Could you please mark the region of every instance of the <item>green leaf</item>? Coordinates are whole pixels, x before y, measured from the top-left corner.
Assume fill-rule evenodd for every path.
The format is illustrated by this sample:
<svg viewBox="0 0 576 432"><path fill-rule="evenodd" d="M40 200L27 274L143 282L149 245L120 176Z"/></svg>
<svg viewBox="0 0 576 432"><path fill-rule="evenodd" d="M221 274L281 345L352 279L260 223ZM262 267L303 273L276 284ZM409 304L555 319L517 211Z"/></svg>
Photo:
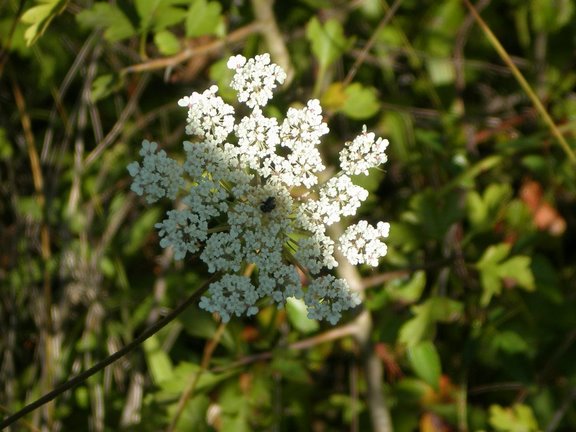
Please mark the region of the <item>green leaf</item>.
<svg viewBox="0 0 576 432"><path fill-rule="evenodd" d="M25 217L26 219L31 221L38 222L42 220L43 216L42 206L40 204L38 199L34 197L26 196L22 196L20 197L16 197L15 206L16 213L21 217Z"/></svg>
<svg viewBox="0 0 576 432"><path fill-rule="evenodd" d="M328 111L342 112L349 117L355 119L363 119L371 117L378 112L380 107L376 93L376 90L372 87L365 87L358 83L353 83L345 88L341 82L331 83L322 96L321 101L322 106Z"/></svg>
<svg viewBox="0 0 576 432"><path fill-rule="evenodd" d="M463 306L460 302L444 297L432 297L427 300L428 307L431 309L431 318L435 321L446 323L455 321L461 317L463 310Z"/></svg>
<svg viewBox="0 0 576 432"><path fill-rule="evenodd" d="M184 20L187 14L187 10L182 7L174 7L178 5L186 5L190 3L182 0L135 0L135 4L136 10L140 18L140 30L146 32L151 29L158 32L164 30L168 27Z"/></svg>
<svg viewBox="0 0 576 432"><path fill-rule="evenodd" d="M179 52L181 47L179 39L172 33L166 30L158 32L154 36L154 42L158 48L159 52L164 55L173 55Z"/></svg>
<svg viewBox="0 0 576 432"><path fill-rule="evenodd" d="M444 186L440 191L447 192L459 187L469 187L471 184L474 178L483 173L490 170L498 165L503 161L503 157L500 155L491 155L481 160L456 177Z"/></svg>
<svg viewBox="0 0 576 432"><path fill-rule="evenodd" d="M491 228L498 221L498 217L503 208L508 202L512 195L511 187L505 183L500 184L496 183L491 183L485 190L482 196L476 191L470 191L467 195L467 200L466 204L468 213L468 217L473 226L479 230L485 230Z"/></svg>
<svg viewBox="0 0 576 432"><path fill-rule="evenodd" d="M342 26L339 22L333 19L329 20L322 25L315 16L309 22L307 26L306 35L311 44L311 49L320 66L320 68L324 70L339 58L347 48L348 42L344 35Z"/></svg>
<svg viewBox="0 0 576 432"><path fill-rule="evenodd" d="M68 0L38 0L39 4L28 9L21 17L21 21L26 24L30 24L24 35L27 45L30 46L45 32L53 18L63 12L68 4Z"/></svg>
<svg viewBox="0 0 576 432"><path fill-rule="evenodd" d="M413 196L410 201L410 209L413 211L405 214L405 219L410 219L410 222L417 224L422 231L426 238L431 238L441 241L445 236L447 231L452 224L461 217L462 210L458 198L456 194L443 194L436 190L429 188Z"/></svg>
<svg viewBox="0 0 576 432"><path fill-rule="evenodd" d="M444 58L436 58L432 57L426 60L426 64L430 78L433 84L437 86L446 85L452 84L455 79L455 74L454 63L452 59Z"/></svg>
<svg viewBox="0 0 576 432"><path fill-rule="evenodd" d="M412 368L418 377L422 379L436 390L438 391L441 373L441 365L440 358L434 345L431 341L424 341L408 349L408 358Z"/></svg>
<svg viewBox="0 0 576 432"><path fill-rule="evenodd" d="M306 306L303 300L290 297L286 300L286 310L289 321L297 330L303 333L310 333L319 330L319 323L315 320L309 319L307 315L308 314Z"/></svg>
<svg viewBox="0 0 576 432"><path fill-rule="evenodd" d="M138 252L153 230L155 224L159 220L161 209L154 207L143 212L138 219L135 220L129 228L128 239L123 245L124 254L131 255Z"/></svg>
<svg viewBox="0 0 576 432"><path fill-rule="evenodd" d="M534 277L531 268L531 257L525 256L515 256L504 262L499 267L498 273L501 278L507 278L514 279L518 285L528 291L534 291L535 289Z"/></svg>
<svg viewBox="0 0 576 432"><path fill-rule="evenodd" d="M189 362L180 362L173 370L172 375L157 384L162 388L162 397L169 399L173 399L175 394L179 396L194 378L194 375L200 373L195 389L195 394L211 391L215 386L237 374L237 371L229 371L216 374L207 370L203 370L199 365Z"/></svg>
<svg viewBox="0 0 576 432"><path fill-rule="evenodd" d="M411 309L415 316L405 323L400 329L398 341L405 344L410 348L417 345L420 341L431 338L435 331L435 326L436 322L450 322L459 318L462 314L463 306L461 303L444 297L431 297L422 304L413 306Z"/></svg>
<svg viewBox="0 0 576 432"><path fill-rule="evenodd" d="M413 307L412 310L414 312L415 316L403 324L399 332L398 341L408 346L409 347L417 345L422 340L432 337L435 330L433 325L433 321L430 316L430 308L425 304Z"/></svg>
<svg viewBox="0 0 576 432"><path fill-rule="evenodd" d="M480 268L484 268L497 265L497 264L508 256L511 248L510 244L505 243L501 243L494 246L489 247L478 262L477 265Z"/></svg>
<svg viewBox="0 0 576 432"><path fill-rule="evenodd" d="M173 369L171 361L167 353L162 349L157 335L155 335L144 341L143 346L146 356L146 360L148 365L148 369L153 379L156 384L166 381L173 376Z"/></svg>
<svg viewBox="0 0 576 432"><path fill-rule="evenodd" d="M124 85L125 81L123 75L104 74L98 77L93 81L91 91L91 97L93 102L98 102L96 101L102 100L121 89Z"/></svg>
<svg viewBox="0 0 576 432"><path fill-rule="evenodd" d="M212 34L218 34L220 30L222 20L221 13L221 5L215 1L210 2L206 0L196 0L189 9L186 19L186 37L193 37Z"/></svg>
<svg viewBox="0 0 576 432"><path fill-rule="evenodd" d="M524 352L528 352L530 348L529 344L517 333L512 331L507 330L505 331L499 332L494 335L492 342L495 348L499 349L502 351L507 352L511 354Z"/></svg>
<svg viewBox="0 0 576 432"><path fill-rule="evenodd" d="M271 370L282 375L284 379L294 382L302 383L306 383L310 381L307 370L301 361L296 359L291 358L284 355L276 355L270 365Z"/></svg>
<svg viewBox="0 0 576 432"><path fill-rule="evenodd" d="M365 87L358 83L354 83L345 88L346 98L341 111L350 118L358 120L370 118L376 114L380 107L377 96L376 91L373 87Z"/></svg>
<svg viewBox="0 0 576 432"><path fill-rule="evenodd" d="M537 422L530 407L522 404L516 404L512 407L504 408L498 405L491 405L489 410L490 414L489 422L492 427L499 431L522 432L530 432L539 430Z"/></svg>
<svg viewBox="0 0 576 432"><path fill-rule="evenodd" d="M130 21L119 8L114 5L108 3L98 2L90 9L83 10L75 17L80 25L91 28L102 27L105 29L104 36L108 41L113 42L128 38L137 33Z"/></svg>
<svg viewBox="0 0 576 432"><path fill-rule="evenodd" d="M527 256L516 256L506 260L510 252L510 244L501 243L497 245L489 247L484 253L480 260L475 264L480 273L481 283L483 288L483 292L480 303L484 306L488 305L492 297L501 293L502 289L503 279L513 280L521 287L529 291L533 291L535 287L534 277L530 267L531 263L531 258Z"/></svg>
<svg viewBox="0 0 576 432"><path fill-rule="evenodd" d="M8 140L5 128L0 128L0 161L6 161L10 159L14 153L11 142Z"/></svg>
<svg viewBox="0 0 576 432"><path fill-rule="evenodd" d="M574 13L575 6L573 0L531 0L531 13L532 21L535 31L548 33L556 31L563 27L569 23L573 23L572 16Z"/></svg>
<svg viewBox="0 0 576 432"><path fill-rule="evenodd" d="M186 332L190 335L194 337L209 339L213 338L217 328L216 322L212 319L211 314L207 313L196 306L192 306L185 311L178 317L178 321L182 323ZM229 350L233 352L238 349L238 345L230 331L229 328L226 328L220 339L220 343Z"/></svg>
<svg viewBox="0 0 576 432"><path fill-rule="evenodd" d="M422 294L426 284L426 273L423 271L417 271L410 277L405 279L401 278L396 278L386 284L386 290L392 299L396 301L408 304L413 303L419 300Z"/></svg>

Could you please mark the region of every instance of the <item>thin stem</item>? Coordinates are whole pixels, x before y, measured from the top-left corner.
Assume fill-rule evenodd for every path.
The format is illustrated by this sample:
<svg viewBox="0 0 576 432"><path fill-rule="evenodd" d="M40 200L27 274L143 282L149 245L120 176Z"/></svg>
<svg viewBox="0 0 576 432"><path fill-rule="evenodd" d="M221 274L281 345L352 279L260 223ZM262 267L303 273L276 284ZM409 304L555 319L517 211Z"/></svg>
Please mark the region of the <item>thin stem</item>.
<svg viewBox="0 0 576 432"><path fill-rule="evenodd" d="M389 23L392 18L401 4L403 0L396 0L392 6L388 9L385 15L376 28L368 42L366 43L357 57L356 60L343 81L343 86L345 87L350 84L357 72L362 63L366 60L368 53L376 42L380 30Z"/></svg>
<svg viewBox="0 0 576 432"><path fill-rule="evenodd" d="M485 22L478 13L475 7L471 4L469 0L462 0L469 9L490 42L501 58L506 64L522 88L526 93L550 130L557 140L572 163L576 163L576 156L574 152L568 144L550 116L540 100L522 74L513 62L509 55Z"/></svg>
<svg viewBox="0 0 576 432"><path fill-rule="evenodd" d="M215 275L205 283L182 303L166 316L148 328L135 339L124 347L106 358L82 373L60 385L50 392L26 406L14 414L4 419L0 424L0 430L9 426L24 416L54 399L66 391L72 389L87 380L87 379L132 351L150 337L155 334L180 315L186 309L192 304L198 301L199 297L206 291L209 285L218 275Z"/></svg>

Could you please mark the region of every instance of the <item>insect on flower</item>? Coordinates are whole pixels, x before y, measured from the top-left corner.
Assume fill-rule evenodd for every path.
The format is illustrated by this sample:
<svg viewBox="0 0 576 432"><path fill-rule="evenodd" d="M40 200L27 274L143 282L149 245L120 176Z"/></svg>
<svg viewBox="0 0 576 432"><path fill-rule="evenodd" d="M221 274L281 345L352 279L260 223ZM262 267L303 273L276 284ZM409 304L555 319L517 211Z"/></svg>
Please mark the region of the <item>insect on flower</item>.
<svg viewBox="0 0 576 432"><path fill-rule="evenodd" d="M260 206L260 210L264 213L269 213L276 208L276 198L272 196L271 196L262 201L262 202Z"/></svg>

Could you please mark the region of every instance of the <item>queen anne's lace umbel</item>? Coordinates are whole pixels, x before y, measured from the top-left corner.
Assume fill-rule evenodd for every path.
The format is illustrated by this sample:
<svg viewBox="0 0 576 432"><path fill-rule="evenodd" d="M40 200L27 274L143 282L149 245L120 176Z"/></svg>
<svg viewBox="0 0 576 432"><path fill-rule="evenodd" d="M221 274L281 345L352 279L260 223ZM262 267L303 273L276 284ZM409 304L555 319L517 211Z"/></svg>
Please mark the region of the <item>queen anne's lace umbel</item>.
<svg viewBox="0 0 576 432"><path fill-rule="evenodd" d="M333 255L336 246L352 264L378 265L378 260L387 253L386 246L380 239L388 236L389 225L381 222L374 228L364 220L348 228L336 242L327 235L326 228L346 216L353 216L368 194L366 190L354 184L350 175L368 174L368 170L386 161L387 140L378 139L364 127L362 134L346 144L340 155L341 172L320 185L318 175L325 169L318 147L321 137L330 131L322 119L322 109L318 100L310 100L303 109L290 108L283 122L265 116L262 109L272 97L272 90L286 79L286 73L271 61L267 53L249 60L239 55L229 58L228 67L236 72L230 86L238 92L238 100L252 110L237 121L234 108L217 95L218 87L214 85L202 93L195 92L181 99L177 104L188 109L186 132L194 138L184 142L185 161L181 164L170 158L152 142L144 141L140 153L144 160L128 165L129 172L133 177L132 190L152 203L165 196L174 200L184 190L179 208L167 212L166 219L156 225L161 238L160 246L173 248L176 259L182 259L188 254L197 254L207 264L209 272L222 272L222 276L210 286L199 307L218 314L224 322L233 316L254 315L267 298L282 307L288 297L303 298L310 318L327 320L333 324L339 320L342 312L359 304L359 296L351 290L346 282L327 273L338 265ZM249 276L245 269L254 264L254 270Z"/></svg>

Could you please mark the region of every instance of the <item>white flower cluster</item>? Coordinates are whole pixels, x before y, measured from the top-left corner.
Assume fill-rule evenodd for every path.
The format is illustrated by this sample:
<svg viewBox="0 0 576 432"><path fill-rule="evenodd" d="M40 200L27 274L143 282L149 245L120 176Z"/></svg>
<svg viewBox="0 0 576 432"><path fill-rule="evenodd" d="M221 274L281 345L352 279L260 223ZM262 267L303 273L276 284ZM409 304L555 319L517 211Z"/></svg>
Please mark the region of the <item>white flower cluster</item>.
<svg viewBox="0 0 576 432"><path fill-rule="evenodd" d="M369 225L367 221L361 220L356 224L349 226L340 238L340 250L350 263L354 265L359 264L366 263L372 266L377 266L380 257L386 255L388 246L379 239L388 237L390 228L390 224L383 222L378 222L376 228Z"/></svg>
<svg viewBox="0 0 576 432"><path fill-rule="evenodd" d="M356 137L351 143L347 143L346 147L340 152L340 164L343 171L349 174L354 175L363 174L368 176L368 169L377 166L386 162L387 158L385 151L389 145L388 140L380 138L374 142L375 136L373 132L367 133L365 125L362 134Z"/></svg>
<svg viewBox="0 0 576 432"><path fill-rule="evenodd" d="M161 237L160 246L173 248L176 260L197 253L210 272L223 274L210 288L199 304L205 310L218 313L224 322L233 316L253 315L267 298L282 307L288 297L303 298L310 318L327 320L334 324L340 319L342 312L359 304L359 297L350 290L345 280L335 278L326 272L338 265L333 255L336 245L353 264L366 263L376 267L379 258L386 254L386 245L378 239L388 236L389 225L381 222L374 228L364 221L347 229L336 243L326 233L326 228L346 216L353 216L369 192L352 183L351 175L368 174L368 169L386 161L385 150L388 142L366 132L344 146L340 156L342 172L320 185L318 174L325 169L318 147L321 137L329 132L322 118L322 110L318 100L310 100L304 108L290 108L283 122L266 116L262 110L272 97L272 90L285 80L286 75L280 67L271 63L268 53L248 59L238 55L229 59L228 67L236 72L230 86L238 92L238 99L252 110L236 122L235 109L217 96L218 86L180 99L179 105L188 109L186 132L195 138L183 144L186 159L182 165L166 156L165 152L157 149L157 144L144 141L141 152L142 164L133 161L127 168L133 177L132 190L152 203L165 196L174 200L182 189L183 196L178 209L168 211L166 219L156 225Z"/></svg>

